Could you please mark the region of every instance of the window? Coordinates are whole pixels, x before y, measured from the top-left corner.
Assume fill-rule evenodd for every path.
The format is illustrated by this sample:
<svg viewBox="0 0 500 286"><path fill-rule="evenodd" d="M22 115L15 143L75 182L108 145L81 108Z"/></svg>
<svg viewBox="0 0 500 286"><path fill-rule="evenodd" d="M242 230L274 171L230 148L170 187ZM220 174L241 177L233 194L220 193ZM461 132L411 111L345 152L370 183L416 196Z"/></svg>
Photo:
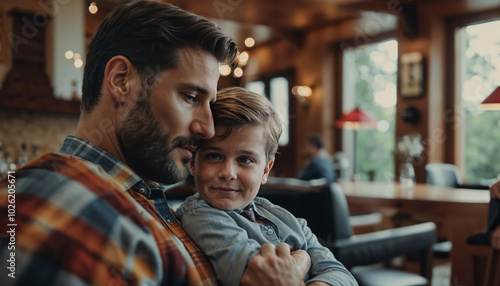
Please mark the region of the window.
<svg viewBox="0 0 500 286"><path fill-rule="evenodd" d="M500 20L478 24L470 24L459 29L456 39L457 71L457 83L458 91L461 102L458 106L458 115L464 123L460 128L464 128L461 139L464 144L465 151L461 160L465 162L465 175L469 184L488 184L495 179L500 172L500 161L496 159L500 153L500 111L481 111L478 106L500 83L500 34L492 31L500 31Z"/></svg>
<svg viewBox="0 0 500 286"><path fill-rule="evenodd" d="M289 93L290 89L288 80L284 77L275 77L267 81L270 91L270 101L277 111L283 127L283 131L279 141L279 146L286 146L289 142ZM246 84L245 88L249 90L262 95L265 96L266 85L264 81L254 81Z"/></svg>
<svg viewBox="0 0 500 286"><path fill-rule="evenodd" d="M250 82L246 84L246 89L261 95L265 96L265 85L263 81L253 81L255 82Z"/></svg>
<svg viewBox="0 0 500 286"><path fill-rule="evenodd" d="M289 87L288 80L283 77L278 77L270 80L270 84L271 92L270 100L272 104L276 109L283 127L283 133L279 140L279 146L286 146L289 142Z"/></svg>
<svg viewBox="0 0 500 286"><path fill-rule="evenodd" d="M362 129L357 132L356 143L353 130L343 129L342 141L343 150L352 162L356 153L357 173L361 176L360 180L367 180L372 176L375 181L392 181L394 177L394 158L396 109L397 93L397 59L398 49L396 40L387 40L382 42L346 49L342 52L343 61L342 108L344 112L351 110L356 107L369 111L378 118L379 122L376 129Z"/></svg>

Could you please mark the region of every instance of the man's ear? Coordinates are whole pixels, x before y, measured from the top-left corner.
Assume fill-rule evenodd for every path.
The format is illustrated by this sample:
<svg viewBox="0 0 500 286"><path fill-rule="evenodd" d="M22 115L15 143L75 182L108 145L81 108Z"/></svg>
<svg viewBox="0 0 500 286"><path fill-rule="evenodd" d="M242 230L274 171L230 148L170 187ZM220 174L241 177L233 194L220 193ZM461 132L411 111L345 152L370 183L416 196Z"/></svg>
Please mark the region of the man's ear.
<svg viewBox="0 0 500 286"><path fill-rule="evenodd" d="M122 56L115 56L108 61L105 68L104 81L105 87L108 92L117 106L121 105L126 101L127 96L130 92L131 87L132 65L126 57Z"/></svg>
<svg viewBox="0 0 500 286"><path fill-rule="evenodd" d="M265 184L269 175L270 171L272 168L274 164L275 159L273 158L266 166L264 170L264 173L261 181L261 185Z"/></svg>

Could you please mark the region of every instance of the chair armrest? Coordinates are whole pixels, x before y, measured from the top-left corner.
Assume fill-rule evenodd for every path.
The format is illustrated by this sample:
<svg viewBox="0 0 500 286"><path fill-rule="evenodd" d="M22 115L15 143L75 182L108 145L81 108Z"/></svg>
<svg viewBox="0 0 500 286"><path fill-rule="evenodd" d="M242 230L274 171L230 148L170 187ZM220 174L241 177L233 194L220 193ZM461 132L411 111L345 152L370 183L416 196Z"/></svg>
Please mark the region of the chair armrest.
<svg viewBox="0 0 500 286"><path fill-rule="evenodd" d="M467 240L467 244L472 245L487 245L489 246L491 242L490 243L490 238L488 234L486 233L479 233L468 237Z"/></svg>
<svg viewBox="0 0 500 286"><path fill-rule="evenodd" d="M349 216L349 222L352 228L353 227L380 224L382 221L382 214L378 212L372 212L374 213L353 214Z"/></svg>
<svg viewBox="0 0 500 286"><path fill-rule="evenodd" d="M367 265L388 260L397 256L427 249L435 243L436 239L435 231L436 227L433 222L428 222L415 225L386 230L360 235L351 236L350 238L339 239L328 245L333 252L337 259L347 267Z"/></svg>

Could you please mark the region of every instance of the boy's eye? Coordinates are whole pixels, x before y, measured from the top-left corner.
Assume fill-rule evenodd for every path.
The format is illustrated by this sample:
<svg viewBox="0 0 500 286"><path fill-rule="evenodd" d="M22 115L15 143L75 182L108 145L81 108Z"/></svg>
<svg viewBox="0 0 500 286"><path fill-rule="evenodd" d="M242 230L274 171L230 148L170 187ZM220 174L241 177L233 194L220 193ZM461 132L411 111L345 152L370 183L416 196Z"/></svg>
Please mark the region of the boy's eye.
<svg viewBox="0 0 500 286"><path fill-rule="evenodd" d="M207 153L205 157L209 160L219 160L221 159L221 155L217 153Z"/></svg>
<svg viewBox="0 0 500 286"><path fill-rule="evenodd" d="M241 157L237 160L241 163L246 164L250 164L255 162L256 161L249 157Z"/></svg>

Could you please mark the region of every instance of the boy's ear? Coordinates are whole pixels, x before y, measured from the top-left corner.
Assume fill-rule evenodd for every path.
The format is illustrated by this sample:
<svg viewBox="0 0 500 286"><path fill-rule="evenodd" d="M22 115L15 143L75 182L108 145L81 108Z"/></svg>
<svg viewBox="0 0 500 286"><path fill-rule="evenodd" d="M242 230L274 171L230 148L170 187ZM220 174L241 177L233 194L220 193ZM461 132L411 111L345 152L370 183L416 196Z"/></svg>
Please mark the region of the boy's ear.
<svg viewBox="0 0 500 286"><path fill-rule="evenodd" d="M119 106L125 103L127 96L130 92L131 87L132 65L126 57L122 56L116 56L111 58L106 65L105 70L104 84L106 89L111 96L115 104Z"/></svg>
<svg viewBox="0 0 500 286"><path fill-rule="evenodd" d="M262 177L261 184L262 185L266 183L269 175L270 171L272 168L274 164L275 159L274 158L270 161L269 161L264 170L264 173Z"/></svg>
<svg viewBox="0 0 500 286"><path fill-rule="evenodd" d="M195 176L195 169L194 164L195 156L194 156L190 159L189 164L189 170L191 175L194 176Z"/></svg>

